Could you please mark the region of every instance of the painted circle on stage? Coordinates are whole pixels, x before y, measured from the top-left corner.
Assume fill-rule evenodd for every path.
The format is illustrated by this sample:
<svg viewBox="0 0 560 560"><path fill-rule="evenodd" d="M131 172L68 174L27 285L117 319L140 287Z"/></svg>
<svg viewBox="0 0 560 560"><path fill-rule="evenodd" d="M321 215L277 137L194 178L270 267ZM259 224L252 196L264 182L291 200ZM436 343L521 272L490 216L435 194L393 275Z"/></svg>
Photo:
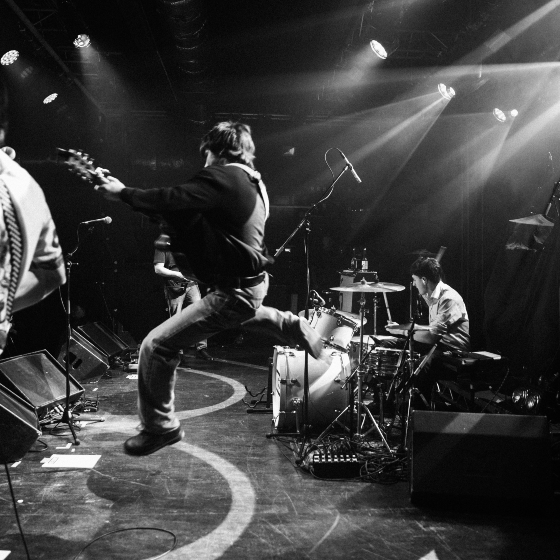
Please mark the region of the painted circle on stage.
<svg viewBox="0 0 560 560"><path fill-rule="evenodd" d="M230 489L232 501L230 509L226 517L221 524L208 534L191 543L178 548L165 555L169 559L195 558L199 560L210 560L220 558L229 547L235 543L247 528L251 521L254 513L256 500L255 493L248 476L232 464L216 454L182 441L174 445L171 449L188 454L205 463L217 471L226 481ZM194 410L176 412L177 417L183 420L211 413L228 407L240 401L247 394L244 386L234 380L212 373L189 369L188 372L202 375L220 380L230 385L234 391L232 395L220 403ZM139 423L136 416L128 416L106 415L106 421L95 426L105 432L121 432L125 430L134 431Z"/></svg>

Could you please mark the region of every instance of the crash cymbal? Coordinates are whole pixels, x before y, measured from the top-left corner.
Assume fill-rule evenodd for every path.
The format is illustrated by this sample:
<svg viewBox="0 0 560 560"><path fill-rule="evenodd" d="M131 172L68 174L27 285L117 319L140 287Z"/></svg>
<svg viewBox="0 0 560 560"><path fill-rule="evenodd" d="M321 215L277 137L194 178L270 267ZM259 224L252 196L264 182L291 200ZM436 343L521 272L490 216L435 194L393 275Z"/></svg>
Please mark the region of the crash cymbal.
<svg viewBox="0 0 560 560"><path fill-rule="evenodd" d="M550 227L554 226L554 222L549 220L540 214L535 214L537 215L532 215L527 217L516 219L508 220L511 222L529 225L533 225Z"/></svg>
<svg viewBox="0 0 560 560"><path fill-rule="evenodd" d="M402 285L384 282L370 283L360 283L349 284L348 286L334 287L330 290L345 292L362 292L366 293L389 292L397 292L406 289Z"/></svg>

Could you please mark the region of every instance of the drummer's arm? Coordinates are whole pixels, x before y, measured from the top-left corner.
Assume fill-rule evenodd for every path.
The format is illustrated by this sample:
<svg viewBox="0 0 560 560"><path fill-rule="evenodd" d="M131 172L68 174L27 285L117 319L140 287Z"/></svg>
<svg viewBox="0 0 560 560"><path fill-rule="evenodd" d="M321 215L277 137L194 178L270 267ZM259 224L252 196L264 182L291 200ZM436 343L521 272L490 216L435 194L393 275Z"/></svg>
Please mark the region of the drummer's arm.
<svg viewBox="0 0 560 560"><path fill-rule="evenodd" d="M420 342L431 345L435 344L441 339L447 328L445 324L437 322L434 322L429 325L415 325L414 332L414 340Z"/></svg>
<svg viewBox="0 0 560 560"><path fill-rule="evenodd" d="M422 325L414 324L414 340L431 345L437 343L445 332L446 326L435 321L434 324L426 325ZM401 325L391 321L387 323L386 328L392 335L405 335L409 332L410 324L406 325ZM406 330L402 328L406 326Z"/></svg>

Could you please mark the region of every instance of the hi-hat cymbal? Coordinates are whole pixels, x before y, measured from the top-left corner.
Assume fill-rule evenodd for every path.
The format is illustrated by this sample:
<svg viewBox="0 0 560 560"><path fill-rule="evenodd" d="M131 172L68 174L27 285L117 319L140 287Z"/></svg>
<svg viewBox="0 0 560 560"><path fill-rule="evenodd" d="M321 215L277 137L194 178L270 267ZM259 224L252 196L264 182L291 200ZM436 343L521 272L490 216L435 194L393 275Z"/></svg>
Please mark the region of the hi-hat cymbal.
<svg viewBox="0 0 560 560"><path fill-rule="evenodd" d="M346 286L334 287L330 290L345 292L362 292L366 293L383 292L397 292L406 289L402 285L384 282L370 283L364 283L360 282Z"/></svg>
<svg viewBox="0 0 560 560"><path fill-rule="evenodd" d="M532 215L527 217L516 219L508 220L511 222L529 225L533 225L550 227L554 226L554 222L549 220L541 214Z"/></svg>

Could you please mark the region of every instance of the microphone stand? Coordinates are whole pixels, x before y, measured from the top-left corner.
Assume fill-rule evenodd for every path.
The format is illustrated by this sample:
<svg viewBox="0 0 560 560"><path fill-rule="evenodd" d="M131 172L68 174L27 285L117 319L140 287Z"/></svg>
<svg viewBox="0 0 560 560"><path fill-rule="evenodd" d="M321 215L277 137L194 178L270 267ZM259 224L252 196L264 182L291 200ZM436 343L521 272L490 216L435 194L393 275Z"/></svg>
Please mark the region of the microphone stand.
<svg viewBox="0 0 560 560"><path fill-rule="evenodd" d="M78 249L79 245L79 233L77 242L75 249L66 255L66 286L67 290L66 301L66 339L65 344L66 348L65 363L66 388L65 403L65 407L61 419L55 427L62 423L67 424L71 432L74 441L74 445L79 445L80 441L77 439L73 423L72 413L70 409L70 348L72 328L71 327L71 300L70 296L71 290L71 271L72 263L71 259Z"/></svg>
<svg viewBox="0 0 560 560"><path fill-rule="evenodd" d="M71 269L73 264L71 260L73 256L78 250L80 241L79 234L79 227L82 225L91 225L86 223L79 223L77 233L77 242L75 248L67 254L65 259L66 275L66 286L67 290L66 301L66 338L65 345L66 349L65 364L66 387L65 406L61 419L54 428L63 423L68 425L74 440L74 445L79 445L80 441L77 439L73 423L73 419L69 401L70 399L70 347L72 330L71 325ZM93 231L91 226L88 229L89 232Z"/></svg>
<svg viewBox="0 0 560 560"><path fill-rule="evenodd" d="M282 254L288 244L297 233L301 229L305 226L304 242L306 277L305 320L309 321L310 279L310 270L309 266L310 258L309 244L310 236L310 217L317 207L321 203L329 198L334 190L334 186L345 172L351 168L351 164L347 164L322 194L319 200L310 207L305 213L304 217L276 252L274 255L275 259ZM309 354L305 350L304 357L304 384L302 408L302 422L296 425L296 433L283 433L282 436L301 436L303 440L296 464L301 464L305 456L305 441L308 437L310 429L308 422L309 384Z"/></svg>

